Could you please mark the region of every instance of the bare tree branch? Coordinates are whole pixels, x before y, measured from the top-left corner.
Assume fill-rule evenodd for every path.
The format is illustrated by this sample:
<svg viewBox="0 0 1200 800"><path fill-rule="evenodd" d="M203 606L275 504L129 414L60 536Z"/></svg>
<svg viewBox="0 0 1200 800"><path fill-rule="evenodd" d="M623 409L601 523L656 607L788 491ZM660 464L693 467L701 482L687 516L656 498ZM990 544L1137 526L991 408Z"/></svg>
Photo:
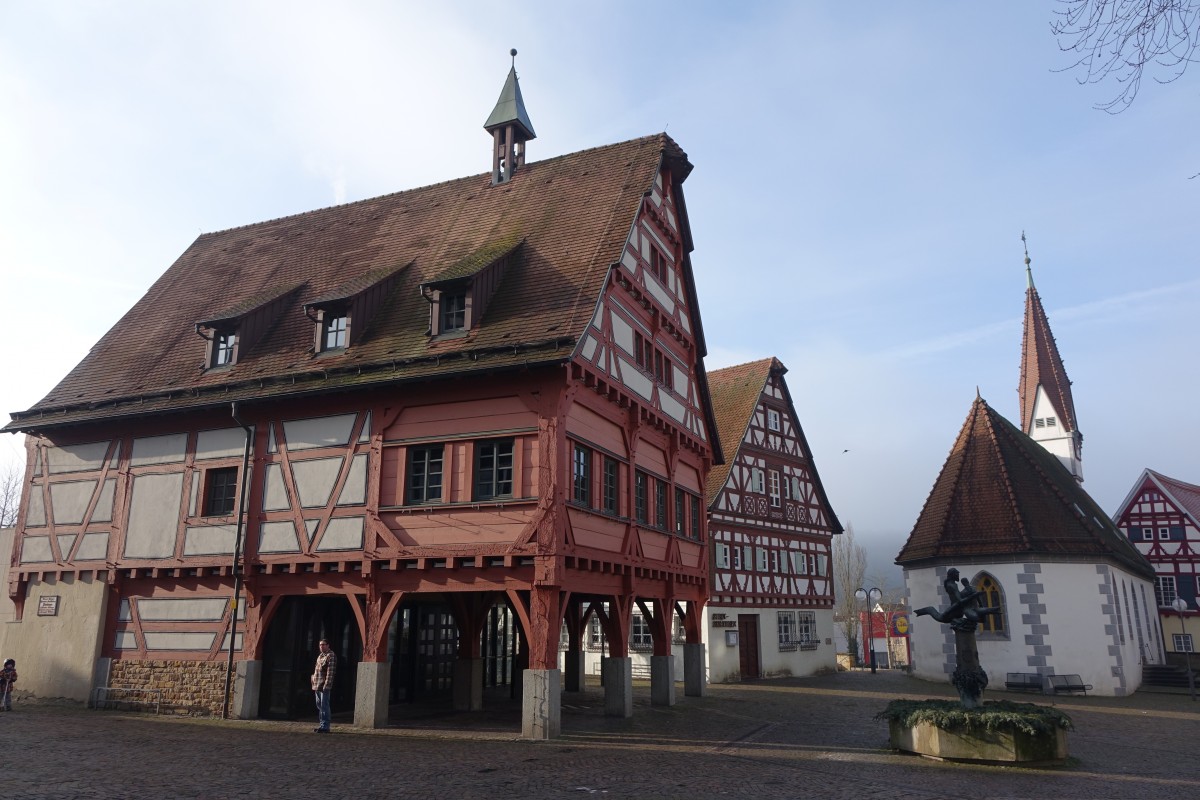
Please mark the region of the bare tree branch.
<svg viewBox="0 0 1200 800"><path fill-rule="evenodd" d="M22 472L14 466L0 467L0 528L12 527L16 524L21 496L22 480Z"/></svg>
<svg viewBox="0 0 1200 800"><path fill-rule="evenodd" d="M859 603L854 594L856 589L862 586L867 564L867 555L865 547L856 542L852 524L847 523L844 533L833 538L832 558L835 589L835 618L848 643L851 654L856 654L858 650L859 621L858 610Z"/></svg>
<svg viewBox="0 0 1200 800"><path fill-rule="evenodd" d="M1200 40L1200 0L1058 0L1063 8L1054 12L1058 18L1050 24L1062 51L1073 53L1077 59L1069 68L1081 72L1080 84L1100 83L1111 77L1120 87L1118 94L1108 102L1096 104L1096 108L1115 114L1129 107L1139 92L1146 67L1166 72L1166 77L1153 76L1158 83L1169 83L1179 78L1196 58L1196 50Z"/></svg>

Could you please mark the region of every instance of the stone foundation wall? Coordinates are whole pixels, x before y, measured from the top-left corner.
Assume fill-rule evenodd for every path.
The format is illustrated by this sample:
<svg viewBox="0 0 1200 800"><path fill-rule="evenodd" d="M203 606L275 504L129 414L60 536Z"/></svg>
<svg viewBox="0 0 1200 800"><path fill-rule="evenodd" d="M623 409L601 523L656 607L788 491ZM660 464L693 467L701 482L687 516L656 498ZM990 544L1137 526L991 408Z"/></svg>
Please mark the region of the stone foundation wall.
<svg viewBox="0 0 1200 800"><path fill-rule="evenodd" d="M223 662L175 660L165 661L133 661L117 660L112 662L108 685L116 688L161 690L161 712L197 716L220 715L223 708L227 664Z"/></svg>

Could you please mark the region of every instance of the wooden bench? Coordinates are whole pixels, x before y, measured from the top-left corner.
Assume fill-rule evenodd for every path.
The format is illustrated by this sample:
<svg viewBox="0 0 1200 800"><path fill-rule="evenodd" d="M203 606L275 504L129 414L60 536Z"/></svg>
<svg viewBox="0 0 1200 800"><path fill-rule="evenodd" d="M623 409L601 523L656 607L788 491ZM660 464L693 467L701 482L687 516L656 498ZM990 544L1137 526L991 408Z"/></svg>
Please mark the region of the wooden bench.
<svg viewBox="0 0 1200 800"><path fill-rule="evenodd" d="M1066 675L1050 675L1050 681L1051 689L1056 693L1062 692L1067 693L1081 692L1086 696L1087 691L1094 687L1089 684L1084 684L1080 676L1076 674L1068 674Z"/></svg>
<svg viewBox="0 0 1200 800"><path fill-rule="evenodd" d="M95 688L92 693L91 707L95 709L130 709L153 710L155 714L159 713L162 702L162 690L107 686Z"/></svg>
<svg viewBox="0 0 1200 800"><path fill-rule="evenodd" d="M1005 688L1009 690L1043 692L1043 676L1038 673L1009 672L1006 677Z"/></svg>

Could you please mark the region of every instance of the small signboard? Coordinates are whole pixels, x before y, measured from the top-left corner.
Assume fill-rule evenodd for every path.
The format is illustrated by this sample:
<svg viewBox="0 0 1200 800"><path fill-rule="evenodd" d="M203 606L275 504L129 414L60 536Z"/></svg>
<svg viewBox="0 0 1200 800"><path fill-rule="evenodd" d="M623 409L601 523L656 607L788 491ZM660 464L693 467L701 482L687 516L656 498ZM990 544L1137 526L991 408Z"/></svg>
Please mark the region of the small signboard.
<svg viewBox="0 0 1200 800"><path fill-rule="evenodd" d="M38 616L57 616L60 596L55 595L49 595L39 597L37 613Z"/></svg>

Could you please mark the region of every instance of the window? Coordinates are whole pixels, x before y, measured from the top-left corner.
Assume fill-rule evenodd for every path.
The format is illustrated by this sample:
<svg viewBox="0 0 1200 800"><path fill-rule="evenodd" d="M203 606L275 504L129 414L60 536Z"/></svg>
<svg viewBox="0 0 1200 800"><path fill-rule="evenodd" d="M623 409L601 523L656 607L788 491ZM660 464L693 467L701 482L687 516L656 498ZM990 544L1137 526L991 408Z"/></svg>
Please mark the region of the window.
<svg viewBox="0 0 1200 800"><path fill-rule="evenodd" d="M742 547L735 546L731 548L732 556L732 568L735 570L741 570L743 565L743 558Z"/></svg>
<svg viewBox="0 0 1200 800"><path fill-rule="evenodd" d="M780 572L779 563L779 553L776 549L769 551L769 569L771 573Z"/></svg>
<svg viewBox="0 0 1200 800"><path fill-rule="evenodd" d="M634 331L634 353L636 362L639 368L653 375L656 381L667 388L674 388L674 371L673 364L669 356L653 345L652 341L643 336L640 332Z"/></svg>
<svg viewBox="0 0 1200 800"><path fill-rule="evenodd" d="M1194 652L1192 635L1180 633L1178 634L1173 634L1173 648L1175 652L1183 652L1190 653Z"/></svg>
<svg viewBox="0 0 1200 800"><path fill-rule="evenodd" d="M650 262L651 270L658 279L665 284L667 280L668 263L666 258L656 246L650 246Z"/></svg>
<svg viewBox="0 0 1200 800"><path fill-rule="evenodd" d="M212 366L222 366L234 363L236 352L237 334L235 330L217 330L214 335L213 348Z"/></svg>
<svg viewBox="0 0 1200 800"><path fill-rule="evenodd" d="M780 473L775 470L769 470L769 485L770 505L777 508L781 506L780 489Z"/></svg>
<svg viewBox="0 0 1200 800"><path fill-rule="evenodd" d="M1140 530L1141 536L1143 540L1152 540L1154 535L1152 528L1146 527L1141 529Z"/></svg>
<svg viewBox="0 0 1200 800"><path fill-rule="evenodd" d="M755 547L756 565L756 569L760 572L766 572L768 567L767 552L763 547Z"/></svg>
<svg viewBox="0 0 1200 800"><path fill-rule="evenodd" d="M409 448L408 476L406 502L410 504L438 503L442 501L442 485L444 444Z"/></svg>
<svg viewBox="0 0 1200 800"><path fill-rule="evenodd" d="M1161 607L1171 607L1177 596L1175 576L1159 576L1155 578L1155 593L1157 605Z"/></svg>
<svg viewBox="0 0 1200 800"><path fill-rule="evenodd" d="M777 611L778 643L780 651L794 649L797 643L796 634L796 611Z"/></svg>
<svg viewBox="0 0 1200 800"><path fill-rule="evenodd" d="M804 575L808 574L807 566L808 562L806 554L798 552L792 552L791 556L793 572L799 575Z"/></svg>
<svg viewBox="0 0 1200 800"><path fill-rule="evenodd" d="M798 501L802 500L802 497L800 485L800 478L794 475L790 480L792 487L792 499Z"/></svg>
<svg viewBox="0 0 1200 800"><path fill-rule="evenodd" d="M1004 603L1000 587L994 578L987 574L983 574L976 582L977 591L983 596L982 606L987 607L994 607L1002 609L999 613L986 616L980 623L981 631L987 633L1004 633L1006 629Z"/></svg>
<svg viewBox="0 0 1200 800"><path fill-rule="evenodd" d="M322 350L329 350L343 348L347 346L348 324L348 317L345 311L335 311L324 314L322 321Z"/></svg>
<svg viewBox="0 0 1200 800"><path fill-rule="evenodd" d="M652 648L653 644L653 639L650 628L642 614L635 612L632 617L632 621L630 639L630 649L643 650Z"/></svg>
<svg viewBox="0 0 1200 800"><path fill-rule="evenodd" d="M513 496L513 440L484 441L477 444L475 448L475 500L491 500L497 498Z"/></svg>
<svg viewBox="0 0 1200 800"><path fill-rule="evenodd" d="M591 506L591 450L579 444L575 444L573 460L573 500L577 503L589 507Z"/></svg>
<svg viewBox="0 0 1200 800"><path fill-rule="evenodd" d="M620 482L620 466L618 460L605 456L603 464L603 509L607 514L620 515L619 491Z"/></svg>
<svg viewBox="0 0 1200 800"><path fill-rule="evenodd" d="M238 467L208 469L205 474L204 516L227 516L234 512L237 489Z"/></svg>
<svg viewBox="0 0 1200 800"><path fill-rule="evenodd" d="M816 632L816 627L815 612L811 611L799 611L797 619L797 640L803 644L816 644L818 640Z"/></svg>
<svg viewBox="0 0 1200 800"><path fill-rule="evenodd" d="M730 549L729 545L722 543L717 543L715 550L715 559L717 568L728 569L730 565Z"/></svg>
<svg viewBox="0 0 1200 800"><path fill-rule="evenodd" d="M1170 540L1170 535L1169 528L1165 527L1160 527L1158 530L1158 536L1159 540Z"/></svg>
<svg viewBox="0 0 1200 800"><path fill-rule="evenodd" d="M675 488L675 504L674 527L675 533L682 536L686 534L686 525L687 521L685 493L683 489Z"/></svg>
<svg viewBox="0 0 1200 800"><path fill-rule="evenodd" d="M765 482L763 470L758 468L752 468L751 475L751 491L757 493L764 493L765 489Z"/></svg>
<svg viewBox="0 0 1200 800"><path fill-rule="evenodd" d="M450 293L443 292L440 296L440 316L439 333L464 330L466 326L466 292Z"/></svg>
<svg viewBox="0 0 1200 800"><path fill-rule="evenodd" d="M667 486L666 482L659 478L655 478L655 526L665 530L667 527Z"/></svg>
<svg viewBox="0 0 1200 800"><path fill-rule="evenodd" d="M635 515L638 523L647 524L649 520L648 511L648 484L649 478L647 474L638 470L635 474Z"/></svg>
<svg viewBox="0 0 1200 800"><path fill-rule="evenodd" d="M767 409L767 426L769 430L777 432L781 430L780 415L778 411L774 409Z"/></svg>

